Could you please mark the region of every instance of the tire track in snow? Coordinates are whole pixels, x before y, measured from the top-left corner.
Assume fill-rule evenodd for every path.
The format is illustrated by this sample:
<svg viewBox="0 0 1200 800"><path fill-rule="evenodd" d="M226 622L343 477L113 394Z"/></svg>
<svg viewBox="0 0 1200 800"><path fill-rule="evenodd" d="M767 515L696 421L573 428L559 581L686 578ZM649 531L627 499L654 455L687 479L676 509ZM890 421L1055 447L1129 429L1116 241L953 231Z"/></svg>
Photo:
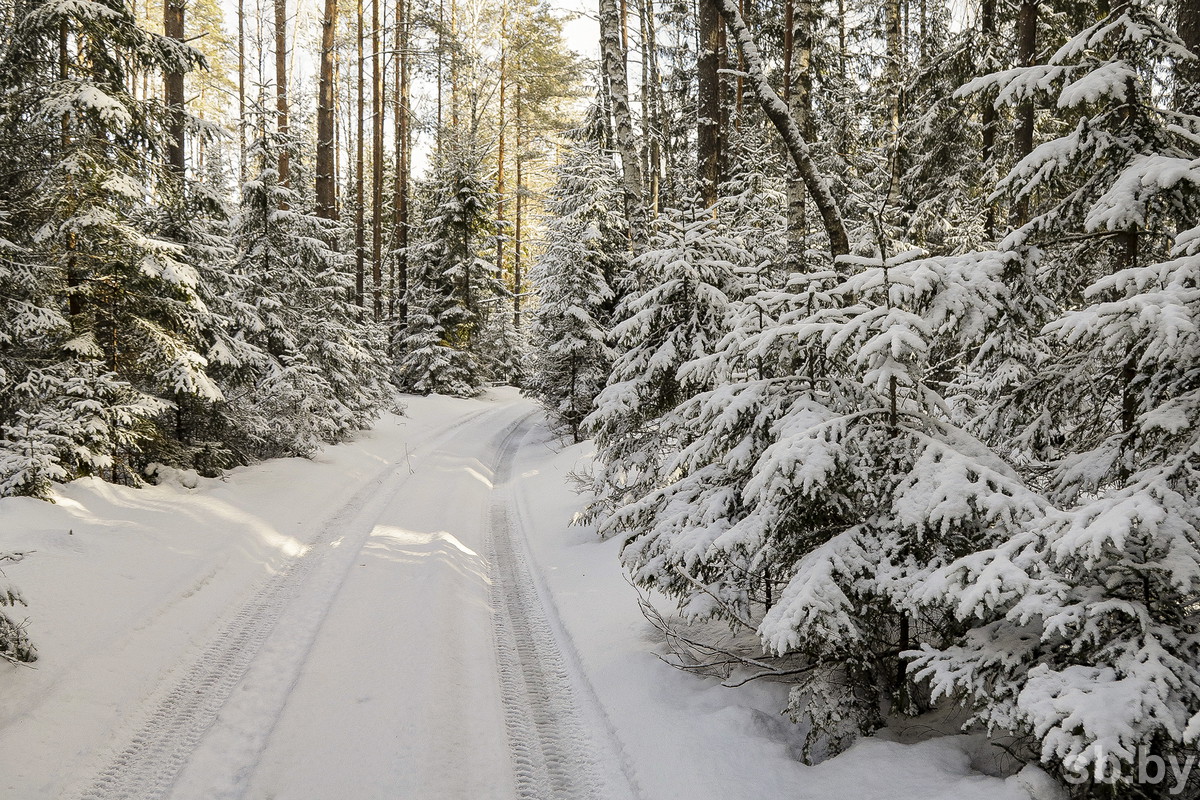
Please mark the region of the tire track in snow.
<svg viewBox="0 0 1200 800"><path fill-rule="evenodd" d="M494 622L494 639L507 729L516 780L517 796L523 800L595 800L612 797L636 797L636 792L627 784L619 795L606 779L598 763L599 743L591 736L569 668L539 593L532 568L516 537L509 506L502 492L511 479L515 456L529 430L530 413L507 431L500 449L494 483L497 493L491 508L488 552L491 576L490 598Z"/></svg>
<svg viewBox="0 0 1200 800"><path fill-rule="evenodd" d="M122 744L92 783L77 796L84 800L155 800L168 794L197 746L260 653L285 612L309 585L318 567L339 549L348 567L390 500L398 493L410 474L408 462L397 462L380 470L324 523L305 548L260 584L177 678L165 677L166 687L160 690L132 736ZM291 641L278 648L286 659L286 674L276 674L281 690L269 702L267 728L248 745L260 749L273 725L334 596L345 577L345 568L340 568L318 587L321 596L311 598L290 634ZM482 415L495 413L501 409L485 409L466 416L427 437L410 456L436 446ZM254 764L242 765L241 771L227 764L236 780Z"/></svg>

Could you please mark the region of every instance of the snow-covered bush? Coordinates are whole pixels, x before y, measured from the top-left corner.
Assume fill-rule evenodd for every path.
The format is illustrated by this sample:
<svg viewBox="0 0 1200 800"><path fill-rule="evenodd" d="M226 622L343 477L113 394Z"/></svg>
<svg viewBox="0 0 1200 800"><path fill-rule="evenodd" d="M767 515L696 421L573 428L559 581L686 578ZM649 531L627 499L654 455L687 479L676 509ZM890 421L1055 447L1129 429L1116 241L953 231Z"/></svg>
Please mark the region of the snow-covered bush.
<svg viewBox="0 0 1200 800"><path fill-rule="evenodd" d="M529 368L529 361L533 354L527 341L527 326L517 327L517 314L511 307L508 292L496 295L482 310L476 350L480 360L481 370L487 380L493 383L521 387L525 385Z"/></svg>
<svg viewBox="0 0 1200 800"><path fill-rule="evenodd" d="M14 620L3 610L25 605L25 601L15 588L0 584L0 659L16 663L26 663L35 661L37 657L36 649L28 637L24 625ZM0 565L7 561L16 562L24 557L23 553L0 551Z"/></svg>

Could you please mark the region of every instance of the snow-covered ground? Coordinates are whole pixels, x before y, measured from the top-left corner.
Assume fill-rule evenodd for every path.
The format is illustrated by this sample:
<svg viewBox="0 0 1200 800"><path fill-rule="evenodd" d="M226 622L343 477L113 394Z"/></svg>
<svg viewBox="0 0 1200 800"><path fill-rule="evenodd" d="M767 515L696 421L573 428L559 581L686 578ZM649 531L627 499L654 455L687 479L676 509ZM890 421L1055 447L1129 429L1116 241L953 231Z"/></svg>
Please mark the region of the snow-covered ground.
<svg viewBox="0 0 1200 800"><path fill-rule="evenodd" d="M965 736L908 744L872 739L817 767L799 764L794 726L779 714L787 687L762 683L731 690L670 668L654 656L655 640L617 563L615 542L600 542L585 528L567 526L578 504L567 473L587 464L587 445L560 449L532 404L508 389L478 399L410 398L407 418L387 417L356 442L331 448L313 460L290 459L239 469L216 481L168 471L164 484L136 491L86 479L61 488L55 505L24 499L0 499L0 550L30 551L4 573L23 593L40 660L31 669L0 663L0 798L182 798L475 800L479 798L839 798L905 800L1027 800L1021 780L988 777L971 768L981 745Z"/></svg>

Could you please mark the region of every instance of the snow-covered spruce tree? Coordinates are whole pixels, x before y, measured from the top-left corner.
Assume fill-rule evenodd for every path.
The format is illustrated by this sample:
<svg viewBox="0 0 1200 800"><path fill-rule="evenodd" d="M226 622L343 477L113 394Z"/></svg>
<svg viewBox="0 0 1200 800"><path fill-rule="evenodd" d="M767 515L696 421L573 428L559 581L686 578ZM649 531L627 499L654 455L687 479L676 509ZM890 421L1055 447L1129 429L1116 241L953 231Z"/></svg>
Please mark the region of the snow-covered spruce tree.
<svg viewBox="0 0 1200 800"><path fill-rule="evenodd" d="M618 321L611 332L618 353L606 385L596 399L594 411L584 420L584 432L596 439L598 463L588 515L601 520L601 532L612 533L605 520L618 508L645 496L660 484L659 468L665 456L675 448L675 442L662 430L661 418L696 393L711 388L705 381L679 371L683 366L713 353L726 328L729 305L741 297L747 263L743 246L724 232L719 221L701 210L667 212L656 221L647 251L633 259L629 266L633 288L616 311Z"/></svg>
<svg viewBox="0 0 1200 800"><path fill-rule="evenodd" d="M614 295L612 283L624 274L627 261L620 182L612 160L599 149L598 143L582 138L573 143L569 153L558 166L556 182L548 197L544 247L530 276L539 289L540 304L532 325L531 340L536 356L525 392L542 403L554 423L578 442L581 437L581 425L607 379L614 355L606 342Z"/></svg>
<svg viewBox="0 0 1200 800"><path fill-rule="evenodd" d="M925 647L914 663L939 693L970 698L978 722L1027 737L1032 757L1066 774L1089 773L1080 793L1110 796L1115 763L1126 781L1134 779L1139 746L1161 755L1174 753L1200 740L1200 539L1197 418L1200 279L1200 144L1195 121L1162 106L1154 82L1163 63L1182 56L1179 43L1149 5L1124 2L1061 46L1046 65L993 75L1002 97L1018 100L1036 87L1050 92L1066 123L1063 134L1040 145L1010 172L1002 187L1033 202L1032 220L1009 234L1005 244L1031 262L1057 311L1038 339L1046 355L1029 379L1014 386L1006 397L1014 424L1006 439L1055 508L1022 534L940 568L919 594L921 601L941 605L974 627L950 647ZM1122 785L1121 792L1165 797L1171 786Z"/></svg>
<svg viewBox="0 0 1200 800"><path fill-rule="evenodd" d="M791 287L775 288L788 245L785 188L782 179L771 178L748 165L725 185L716 207L720 224L712 228L723 232L727 256L736 262L737 292L729 301L718 330L713 331L708 346L677 366L677 376L704 389L671 409L661 409L656 424L659 437L676 443L681 451L665 461L654 481L662 489L642 498L633 497L604 523L613 531L624 530L631 534L623 559L637 580L660 587L672 583L669 593L684 598L684 618L704 618L712 612L709 595L692 593L691 578L673 569L691 570L695 562L688 557L664 570L665 562L657 562L648 571L642 568L659 532L647 530L671 517L667 537L679 542L707 527L706 516L711 511L718 526L738 514L728 505L702 512L695 518L666 511L680 499L684 508L690 501L707 502L701 497L709 488L721 493L745 482L746 476L715 462L695 462L694 467L684 467L700 449L711 459L726 444L728 414L750 413L760 430L750 438L761 441L780 409L769 410L770 404L790 404L789 387L780 385L772 398L749 385L780 374L768 333L765 347L758 337L779 325L780 314L792 312L797 297ZM740 593L771 592L771 584L753 585L760 579L744 571L737 579ZM782 371L789 374L794 366L784 359ZM764 153L763 167L771 160Z"/></svg>
<svg viewBox="0 0 1200 800"><path fill-rule="evenodd" d="M29 663L37 660L37 651L27 635L24 625L13 620L3 609L26 605L25 601L19 592L11 586L0 584L0 659L16 663ZM24 557L23 553L0 551L0 563L20 561Z"/></svg>
<svg viewBox="0 0 1200 800"><path fill-rule="evenodd" d="M56 298L57 286L25 249L6 239L0 239L0 496L17 494L47 497L53 484L87 472L97 472L109 465L112 452L135 445L141 425L161 407L147 401L98 362L73 351L77 345L64 312Z"/></svg>
<svg viewBox="0 0 1200 800"><path fill-rule="evenodd" d="M405 391L421 394L435 393L469 397L479 391L478 372L473 361L465 351L451 342L449 334L461 321L461 309L455 301L451 290L428 269L428 261L418 265L410 262L408 322L401 344L401 355L397 370L397 383Z"/></svg>
<svg viewBox="0 0 1200 800"><path fill-rule="evenodd" d="M778 289L786 282L789 247L787 239L787 169L776 144L765 129L747 127L738 133L735 154L739 160L729 177L720 185L716 211L729 234L747 253L747 293L764 288ZM799 262L806 263L817 255L801 247L796 254ZM803 244L810 248L817 245L816 237L808 236Z"/></svg>
<svg viewBox="0 0 1200 800"><path fill-rule="evenodd" d="M921 693L907 677L899 652L923 641L941 642L948 631L946 614L913 603L911 592L937 567L977 548L980 541L1003 541L1041 514L1040 499L986 447L954 425L938 391L939 365L969 352L1009 299L1002 279L1010 256L994 253L935 258L909 250L898 255L844 258L838 268L793 275L785 291L763 290L739 305L715 357L694 361L679 372L709 386L660 420L659 429L678 439L677 449L659 468L664 484L617 510L607 526L630 532L622 556L637 582L677 597L685 617L721 619L755 632L776 665L745 651L762 673L797 675L789 709L811 725L805 757L827 755L882 724L884 709L904 714L922 710Z"/></svg>
<svg viewBox="0 0 1200 800"><path fill-rule="evenodd" d="M520 387L524 386L528 369L527 362L530 356L525 329L517 326L517 314L511 307L511 293L506 292L496 296L483 306L478 337L481 346L476 348L483 374L491 383Z"/></svg>
<svg viewBox="0 0 1200 800"><path fill-rule="evenodd" d="M13 31L0 56L0 81L7 101L0 106L0 211L9 226L2 281L16 318L6 316L3 353L1 477L6 491L45 493L48 480L64 480L81 474L100 473L111 479L136 481L142 462L157 457L174 435L168 410L171 400L184 395L209 404L222 399L201 353L204 310L197 293L198 276L179 245L154 233L152 200L164 180L161 151L166 111L154 101L135 99L128 90L130 73L189 72L201 60L193 48L138 28L128 6L114 0L81 3L50 0L19 2Z"/></svg>
<svg viewBox="0 0 1200 800"><path fill-rule="evenodd" d="M596 319L603 318L603 306L613 294L595 267L595 229L581 225L567 226L557 219L551 226L554 234L565 233L566 237L548 242L531 277L540 288L540 306L532 328L535 350L534 372L525 388L526 393L542 402L555 425L577 442L581 440L581 423L592 410L594 401L608 377L613 353L606 343L606 327Z"/></svg>
<svg viewBox="0 0 1200 800"><path fill-rule="evenodd" d="M425 394L434 393L468 396L478 393L487 377L480 353L488 344L479 336L483 304L506 293L496 275L494 263L485 258L482 249L489 240L490 213L495 205L493 195L481 176L480 161L469 144L447 144L426 183L429 196L427 216L418 230L418 240L410 258L408 326L401 341L397 373L399 385L407 391Z"/></svg>
<svg viewBox="0 0 1200 800"><path fill-rule="evenodd" d="M64 482L85 474L98 474L113 477L116 454L135 452L156 434L151 420L169 410L168 405L140 393L107 369L101 361L85 356L59 358L43 366L22 365L25 369L3 387L5 414L11 414L0 426L3 442L0 451L0 495L27 495L48 499L53 483ZM136 473L116 472L116 476L136 481Z"/></svg>
<svg viewBox="0 0 1200 800"><path fill-rule="evenodd" d="M196 293L202 307L198 316L200 349L207 363L206 371L226 398L238 389L229 379L261 355L244 333L261 328L261 320L245 317L243 300L249 289L246 276L239 272L230 229L237 206L230 200L232 187L227 174L226 149L218 135L198 119L188 119L189 127L206 148L204 174L172 174L160 187L159 203L149 211L148 227L160 237L177 243L180 247L179 259L197 272ZM175 393L171 418L172 440L160 442L160 460L189 465L205 476L214 476L232 465L246 463L252 454L231 447L224 439L237 427L227 415L229 402L206 402L188 393Z"/></svg>
<svg viewBox="0 0 1200 800"><path fill-rule="evenodd" d="M330 245L336 234L335 226L305 210L305 201L295 190L280 183L277 169L279 149L292 145L269 132L251 144L249 161L257 171L244 185L234 228L239 283L243 293L230 309L229 328L250 346L230 355L223 379L229 383L227 439L245 457L310 454L324 443L335 442L370 423L387 401L386 367L381 334L350 301L353 279L343 258Z"/></svg>

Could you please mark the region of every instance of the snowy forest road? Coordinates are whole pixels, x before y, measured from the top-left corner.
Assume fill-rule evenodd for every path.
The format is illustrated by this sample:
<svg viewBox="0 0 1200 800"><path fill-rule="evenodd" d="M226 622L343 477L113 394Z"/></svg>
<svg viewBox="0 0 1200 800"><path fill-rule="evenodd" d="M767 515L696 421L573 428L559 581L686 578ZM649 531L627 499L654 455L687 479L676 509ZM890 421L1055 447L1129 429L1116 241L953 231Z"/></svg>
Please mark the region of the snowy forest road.
<svg viewBox="0 0 1200 800"><path fill-rule="evenodd" d="M804 731L780 715L789 687L762 681L733 690L662 664L659 634L647 621L619 560L622 537L600 539L589 526L567 524L581 503L571 485L594 464L590 442L565 446L546 426L535 405L507 386L475 398L409 397L406 417L384 414L372 430L308 458L275 459L207 479L167 472L159 485L132 489L89 478L61 486L53 504L20 497L0 500L0 535L11 548L31 553L11 570L26 594L40 656L33 669L0 663L0 800L679 800L832 800L1030 800L1018 780L982 775L971 763L989 747L975 736L946 736L908 744L871 737L834 759L810 768L799 762Z"/></svg>
<svg viewBox="0 0 1200 800"><path fill-rule="evenodd" d="M556 641L557 627L525 553L512 492L513 461L536 417L531 404L513 398L485 411L473 412L444 426L368 482L312 538L306 550L251 593L191 663L177 665L107 757L107 764L72 796L92 799L127 798L190 800L225 798L393 798L441 800L488 798L628 798L634 794L598 765L611 755L587 692L577 692L578 675Z"/></svg>

